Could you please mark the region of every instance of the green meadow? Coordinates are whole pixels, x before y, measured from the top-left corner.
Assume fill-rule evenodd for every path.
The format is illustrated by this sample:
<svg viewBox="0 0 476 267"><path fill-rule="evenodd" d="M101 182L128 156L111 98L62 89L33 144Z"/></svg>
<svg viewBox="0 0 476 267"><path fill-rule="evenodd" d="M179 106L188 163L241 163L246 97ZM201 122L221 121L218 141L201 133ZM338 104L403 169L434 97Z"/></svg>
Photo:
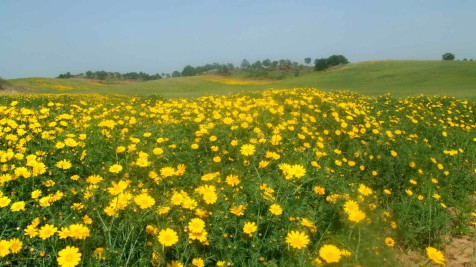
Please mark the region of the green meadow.
<svg viewBox="0 0 476 267"><path fill-rule="evenodd" d="M202 76L169 78L145 82L102 82L80 79L26 78L8 80L10 84L23 89L27 93L87 93L137 95L143 95L160 94L166 98L195 97L211 94L225 94L259 90L304 87L316 88L324 91L343 90L350 90L368 96L376 96L389 93L393 96L400 97L419 95L447 95L461 98L476 99L476 61L433 61L411 60L402 61L390 60L384 61L372 61L353 63L321 72L309 71L298 76L290 75L281 80L271 80L265 84L233 85L209 81ZM227 78L241 80L246 79L244 73L236 72Z"/></svg>

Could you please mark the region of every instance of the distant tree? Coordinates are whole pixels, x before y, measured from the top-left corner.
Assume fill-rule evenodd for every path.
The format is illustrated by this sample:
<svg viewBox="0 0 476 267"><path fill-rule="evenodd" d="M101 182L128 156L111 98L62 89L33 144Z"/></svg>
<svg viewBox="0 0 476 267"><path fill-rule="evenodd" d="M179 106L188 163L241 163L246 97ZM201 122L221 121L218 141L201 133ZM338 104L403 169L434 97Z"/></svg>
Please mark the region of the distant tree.
<svg viewBox="0 0 476 267"><path fill-rule="evenodd" d="M85 74L86 74L86 78L92 79L93 77L94 79L94 75L92 71L88 70Z"/></svg>
<svg viewBox="0 0 476 267"><path fill-rule="evenodd" d="M341 55L333 55L327 58L314 59L316 60L314 62L315 66L315 70L317 71L321 71L333 66L335 66L343 64L348 64L349 62L345 56Z"/></svg>
<svg viewBox="0 0 476 267"><path fill-rule="evenodd" d="M234 69L234 65L230 63L226 64L213 63L211 64L207 64L203 66L199 66L195 67L195 74L197 75L205 73L216 72L218 73L224 70L225 68L229 70L233 70Z"/></svg>
<svg viewBox="0 0 476 267"><path fill-rule="evenodd" d="M263 68L262 64L260 60L256 61L256 62L252 64L252 68L258 70Z"/></svg>
<svg viewBox="0 0 476 267"><path fill-rule="evenodd" d="M208 67L210 66L206 66L211 64L209 64L208 64L204 66L197 66L195 69L195 74L201 74L207 71L208 71Z"/></svg>
<svg viewBox="0 0 476 267"><path fill-rule="evenodd" d="M455 59L455 55L451 53L446 53L442 55L442 60L445 61L450 61Z"/></svg>
<svg viewBox="0 0 476 267"><path fill-rule="evenodd" d="M166 76L168 78L172 77L171 76L171 75L167 73Z"/></svg>
<svg viewBox="0 0 476 267"><path fill-rule="evenodd" d="M126 73L122 75L123 79L128 80L138 80L139 78L139 74L136 72L128 72L130 73Z"/></svg>
<svg viewBox="0 0 476 267"><path fill-rule="evenodd" d="M144 81L145 81L149 80L150 76L149 74L143 72L139 72L138 75L138 79Z"/></svg>
<svg viewBox="0 0 476 267"><path fill-rule="evenodd" d="M327 59L329 67L330 66L336 66L341 64L345 64L349 63L347 59L342 55L332 55Z"/></svg>
<svg viewBox="0 0 476 267"><path fill-rule="evenodd" d="M229 75L231 74L229 69L227 65L223 65L221 66L220 66L218 70L218 74L223 75Z"/></svg>
<svg viewBox="0 0 476 267"><path fill-rule="evenodd" d="M283 70L289 69L292 65L292 64L291 60L287 59L288 60L282 59L280 60L279 61L279 65L280 69L285 69Z"/></svg>
<svg viewBox="0 0 476 267"><path fill-rule="evenodd" d="M107 72L103 71L96 71L94 75L96 79L103 80L105 80L107 77Z"/></svg>
<svg viewBox="0 0 476 267"><path fill-rule="evenodd" d="M196 75L196 71L195 68L189 65L185 66L181 74L183 75L181 76L192 76Z"/></svg>
<svg viewBox="0 0 476 267"><path fill-rule="evenodd" d="M309 57L308 57L304 59L305 64L307 64L307 65L311 63L312 59Z"/></svg>
<svg viewBox="0 0 476 267"><path fill-rule="evenodd" d="M250 68L250 63L247 61L249 60L243 59L241 64L240 67L241 69L246 70Z"/></svg>
<svg viewBox="0 0 476 267"><path fill-rule="evenodd" d="M338 55L338 56L340 59L340 64L348 64L350 63L346 57L342 55Z"/></svg>
<svg viewBox="0 0 476 267"><path fill-rule="evenodd" d="M180 72L176 70L177 71L175 71L172 73L172 77L180 77L181 75L181 73Z"/></svg>
<svg viewBox="0 0 476 267"><path fill-rule="evenodd" d="M329 67L328 60L325 58L319 58L321 59L316 59L314 63L315 63L315 70L317 71L321 71L327 69Z"/></svg>
<svg viewBox="0 0 476 267"><path fill-rule="evenodd" d="M68 72L64 74L60 74L57 78L62 79L71 78L73 77L71 73L69 72Z"/></svg>
<svg viewBox="0 0 476 267"><path fill-rule="evenodd" d="M263 59L262 65L265 67L270 67L271 66L271 62L270 59L265 59L264 61Z"/></svg>

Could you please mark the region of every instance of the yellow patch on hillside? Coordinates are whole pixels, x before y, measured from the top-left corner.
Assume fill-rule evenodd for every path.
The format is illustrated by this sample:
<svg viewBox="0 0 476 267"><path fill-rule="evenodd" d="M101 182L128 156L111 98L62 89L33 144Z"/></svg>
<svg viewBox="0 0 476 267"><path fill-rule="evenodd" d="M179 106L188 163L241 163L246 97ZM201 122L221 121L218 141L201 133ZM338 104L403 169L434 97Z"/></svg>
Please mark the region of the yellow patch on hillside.
<svg viewBox="0 0 476 267"><path fill-rule="evenodd" d="M206 76L197 76L199 79L210 82L228 85L263 85L273 83L273 81L265 80L247 80L228 78L220 76L212 76L208 75Z"/></svg>
<svg viewBox="0 0 476 267"><path fill-rule="evenodd" d="M112 87L121 86L121 84L102 83L95 80L81 79L64 80L67 85L55 82L58 80L53 79L49 80L45 79L34 79L33 82L36 85L40 87L52 89L59 91L63 91L84 90L89 90L95 87Z"/></svg>
<svg viewBox="0 0 476 267"><path fill-rule="evenodd" d="M121 86L123 84L127 84L134 83L137 81L115 81L112 83L107 83L99 82L98 80L94 80L82 78L75 78L75 79L85 83L85 84L93 86L113 87L117 86Z"/></svg>
<svg viewBox="0 0 476 267"><path fill-rule="evenodd" d="M42 87L45 87L55 89L61 91L66 91L74 89L73 87L61 85L62 84L57 84L53 83L43 80L39 80L35 82L35 83Z"/></svg>
<svg viewBox="0 0 476 267"><path fill-rule="evenodd" d="M95 86L100 86L111 87L118 86L120 85L112 84L106 84L94 82L90 82L89 84Z"/></svg>

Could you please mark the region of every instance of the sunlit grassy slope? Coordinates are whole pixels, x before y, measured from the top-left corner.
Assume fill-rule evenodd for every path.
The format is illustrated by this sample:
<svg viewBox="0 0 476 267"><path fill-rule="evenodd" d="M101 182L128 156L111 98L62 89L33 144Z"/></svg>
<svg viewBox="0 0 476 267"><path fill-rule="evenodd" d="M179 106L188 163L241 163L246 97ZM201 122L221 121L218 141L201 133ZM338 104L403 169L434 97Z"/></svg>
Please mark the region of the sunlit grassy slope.
<svg viewBox="0 0 476 267"><path fill-rule="evenodd" d="M164 79L154 81L130 83L120 82L99 83L95 81L76 79L27 78L8 80L11 84L25 88L26 92L35 93L88 93L111 94L141 95L160 94L167 98L180 97L195 97L207 94L224 94L273 88L313 87L323 90L337 90L348 89L365 95L374 96L389 93L395 96L407 96L423 94L428 95L448 95L476 99L476 62L464 61L445 62L441 61L389 61L371 61L349 64L345 66L322 72L311 72L295 77L291 77L278 81L260 81L229 78L222 78L214 76L183 77Z"/></svg>

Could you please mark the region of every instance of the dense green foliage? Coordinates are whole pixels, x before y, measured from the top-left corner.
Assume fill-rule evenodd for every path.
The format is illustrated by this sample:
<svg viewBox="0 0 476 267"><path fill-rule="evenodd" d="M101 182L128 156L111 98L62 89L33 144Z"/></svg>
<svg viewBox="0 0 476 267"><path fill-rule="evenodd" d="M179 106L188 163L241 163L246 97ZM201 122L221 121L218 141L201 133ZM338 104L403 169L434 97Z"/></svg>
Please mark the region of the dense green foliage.
<svg viewBox="0 0 476 267"><path fill-rule="evenodd" d="M240 70L246 73L245 77L249 78L258 79L281 80L292 74L295 76L299 76L300 73L304 73L308 68L297 62L286 59L274 60L266 59L262 61L258 60L251 64L245 59L243 59ZM305 60L311 60L310 58L306 58Z"/></svg>
<svg viewBox="0 0 476 267"><path fill-rule="evenodd" d="M447 61L453 60L455 59L455 55L451 53L446 53L442 55L442 60Z"/></svg>
<svg viewBox="0 0 476 267"><path fill-rule="evenodd" d="M96 79L101 80L138 80L142 81L157 80L163 78L159 73L151 75L143 72L131 72L122 74L118 72L113 72L99 71L93 72L88 70L87 72L78 74L72 74L69 72L63 73L65 74L60 74L57 78L61 79L76 78Z"/></svg>
<svg viewBox="0 0 476 267"><path fill-rule="evenodd" d="M223 64L215 63L211 63L213 64L208 64L201 66L194 67L189 65L185 66L181 73L177 71L173 72L172 77L185 76L192 76L205 74L210 73L215 73L221 75L229 75L235 68L233 64L231 63ZM173 74L177 72L180 74L179 76Z"/></svg>
<svg viewBox="0 0 476 267"><path fill-rule="evenodd" d="M349 62L346 57L345 57L342 55L333 55L327 58L320 58L315 60L315 69L316 71L320 71L325 70L331 67L343 64L348 64Z"/></svg>

